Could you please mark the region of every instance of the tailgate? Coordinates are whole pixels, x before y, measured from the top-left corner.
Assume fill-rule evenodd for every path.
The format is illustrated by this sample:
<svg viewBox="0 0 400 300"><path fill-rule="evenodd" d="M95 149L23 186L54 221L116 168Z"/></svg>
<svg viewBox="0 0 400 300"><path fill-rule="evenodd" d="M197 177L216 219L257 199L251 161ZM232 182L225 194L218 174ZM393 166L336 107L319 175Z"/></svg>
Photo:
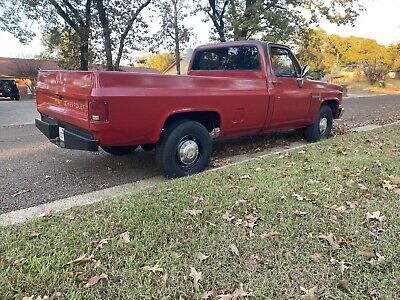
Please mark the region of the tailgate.
<svg viewBox="0 0 400 300"><path fill-rule="evenodd" d="M89 129L88 108L89 110L89 99L91 94L94 78L94 73L89 71L39 71L36 93L37 108L40 113L53 119L67 123L83 129Z"/></svg>

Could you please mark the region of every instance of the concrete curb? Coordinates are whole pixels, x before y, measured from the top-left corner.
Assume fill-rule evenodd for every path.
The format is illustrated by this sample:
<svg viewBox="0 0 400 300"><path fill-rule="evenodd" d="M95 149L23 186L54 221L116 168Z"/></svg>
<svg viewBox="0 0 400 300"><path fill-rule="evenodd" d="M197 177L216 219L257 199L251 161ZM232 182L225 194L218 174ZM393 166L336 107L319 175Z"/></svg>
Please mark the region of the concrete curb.
<svg viewBox="0 0 400 300"><path fill-rule="evenodd" d="M132 191L151 187L162 182L168 181L162 176L158 176L147 179L126 184L84 194L78 195L55 201L28 208L5 213L0 215L0 225L9 225L23 222L27 220L43 216L51 212L57 212L66 210L78 206L83 206L99 202L103 200L120 196ZM266 150L262 152L234 156L229 158L233 162L226 165L205 171L206 173L218 171L230 167L276 154L284 153L297 150L312 145L304 141L292 142L287 148L279 147ZM370 127L365 129L369 125L351 129L354 133L370 131L377 129L400 124L400 120L389 124Z"/></svg>

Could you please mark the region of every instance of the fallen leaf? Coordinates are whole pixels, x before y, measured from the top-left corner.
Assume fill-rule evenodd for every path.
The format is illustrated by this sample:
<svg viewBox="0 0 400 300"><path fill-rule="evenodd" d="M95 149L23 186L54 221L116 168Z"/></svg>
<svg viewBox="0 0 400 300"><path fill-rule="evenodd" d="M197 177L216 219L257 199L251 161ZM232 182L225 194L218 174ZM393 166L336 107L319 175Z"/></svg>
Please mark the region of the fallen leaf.
<svg viewBox="0 0 400 300"><path fill-rule="evenodd" d="M157 264L152 267L148 266L145 266L144 265L143 270L147 272L148 271L150 271L154 273L158 272L162 272L165 270L157 265L159 264Z"/></svg>
<svg viewBox="0 0 400 300"><path fill-rule="evenodd" d="M250 180L251 178L251 176L249 175L242 175L244 176L240 176L239 179L244 180L242 179Z"/></svg>
<svg viewBox="0 0 400 300"><path fill-rule="evenodd" d="M264 238L265 239L271 239L276 238L280 235L279 232L271 230L272 231L267 231L260 235L260 237Z"/></svg>
<svg viewBox="0 0 400 300"><path fill-rule="evenodd" d="M367 188L364 184L361 183L358 183L357 185L359 189L364 190L362 191L367 191L368 190L368 186Z"/></svg>
<svg viewBox="0 0 400 300"><path fill-rule="evenodd" d="M194 287L196 291L199 291L199 281L202 280L202 272L197 272L195 268L194 267L190 267L190 272L189 276L193 278L194 283Z"/></svg>
<svg viewBox="0 0 400 300"><path fill-rule="evenodd" d="M315 253L311 254L311 258L313 258L313 260L318 261L322 258L322 253L320 252L313 252Z"/></svg>
<svg viewBox="0 0 400 300"><path fill-rule="evenodd" d="M230 249L236 256L240 256L239 251L236 245L232 243L231 245L230 243Z"/></svg>
<svg viewBox="0 0 400 300"><path fill-rule="evenodd" d="M295 210L293 213L294 215L301 216L307 215L307 212L299 211L300 210Z"/></svg>
<svg viewBox="0 0 400 300"><path fill-rule="evenodd" d="M376 211L371 214L372 213L367 212L366 217L367 215L367 219L372 220L376 220L380 222L382 222L385 218L385 216L381 215L380 211Z"/></svg>
<svg viewBox="0 0 400 300"><path fill-rule="evenodd" d="M382 183L382 188L386 189L387 190L392 190L398 187L396 186L398 185L392 184L391 185L391 181L385 180L383 180Z"/></svg>
<svg viewBox="0 0 400 300"><path fill-rule="evenodd" d="M351 264L348 262L346 262L342 260L342 261L339 262L339 268L342 274L348 269L350 268Z"/></svg>
<svg viewBox="0 0 400 300"><path fill-rule="evenodd" d="M380 254L377 251L376 254L376 259L374 258L370 258L372 259L368 262L372 265L376 265L381 264L385 262L385 257Z"/></svg>
<svg viewBox="0 0 400 300"><path fill-rule="evenodd" d="M175 259L176 259L180 258L183 254L184 253L179 254L179 253L173 251L172 253L171 251L171 257Z"/></svg>
<svg viewBox="0 0 400 300"><path fill-rule="evenodd" d="M338 286L342 289L346 291L349 291L349 281L346 279L341 279L339 282Z"/></svg>
<svg viewBox="0 0 400 300"><path fill-rule="evenodd" d="M377 290L377 289L370 287L368 287L367 291L368 295L371 300L378 300L379 298L379 294Z"/></svg>
<svg viewBox="0 0 400 300"><path fill-rule="evenodd" d="M125 244L130 242L130 236L129 231L125 231L127 232L122 233L118 236L121 238L119 239L123 241L124 244L125 242Z"/></svg>
<svg viewBox="0 0 400 300"><path fill-rule="evenodd" d="M336 240L333 234L331 233L327 234L329 235L319 235L318 238L326 240L333 249L338 249L340 248L339 244L336 243Z"/></svg>
<svg viewBox="0 0 400 300"><path fill-rule="evenodd" d="M317 286L314 287L310 289L307 289L301 286L300 285L300 289L304 294L303 293L302 298L309 299L316 299Z"/></svg>
<svg viewBox="0 0 400 300"><path fill-rule="evenodd" d="M33 239L38 237L42 234L35 231L32 231L30 235L29 234L29 239Z"/></svg>
<svg viewBox="0 0 400 300"><path fill-rule="evenodd" d="M392 183L396 185L400 185L400 176L389 176L390 179Z"/></svg>
<svg viewBox="0 0 400 300"><path fill-rule="evenodd" d="M85 254L80 257L76 259L72 260L67 263L67 265L70 264L80 264L93 263L97 261L93 258L93 255L92 255Z"/></svg>
<svg viewBox="0 0 400 300"><path fill-rule="evenodd" d="M241 297L249 297L254 295L254 293L250 292L246 292L243 288L243 284L241 283L239 283L239 285L235 290L232 295L232 300L235 300Z"/></svg>
<svg viewBox="0 0 400 300"><path fill-rule="evenodd" d="M190 210L186 210L185 212L190 215L193 216L197 216L202 214L203 210L195 209L188 209Z"/></svg>
<svg viewBox="0 0 400 300"><path fill-rule="evenodd" d="M369 258L374 258L375 256L375 252L370 249L371 248L365 247L360 251L359 250L359 254L364 257Z"/></svg>
<svg viewBox="0 0 400 300"><path fill-rule="evenodd" d="M99 241L97 247L98 248L104 248L102 247L106 244L108 244L108 239L103 239Z"/></svg>
<svg viewBox="0 0 400 300"><path fill-rule="evenodd" d="M162 276L161 280L162 286L165 288L167 285L168 280L168 276L169 276L167 272Z"/></svg>
<svg viewBox="0 0 400 300"><path fill-rule="evenodd" d="M215 299L217 295L215 290L213 288L212 290L204 292L201 298L202 299L206 300L209 299Z"/></svg>
<svg viewBox="0 0 400 300"><path fill-rule="evenodd" d="M107 275L103 273L104 274L93 276L95 277L90 278L86 284L85 283L85 288L89 288L97 284L100 280L105 279L108 277Z"/></svg>
<svg viewBox="0 0 400 300"><path fill-rule="evenodd" d="M201 261L202 261L208 258L209 256L206 255L201 252L199 252L196 254L196 258L200 260Z"/></svg>
<svg viewBox="0 0 400 300"><path fill-rule="evenodd" d="M222 216L223 219L227 221L230 221L234 219L236 217L234 216L228 211L226 211Z"/></svg>
<svg viewBox="0 0 400 300"><path fill-rule="evenodd" d="M292 196L295 200L300 201L304 200L306 198L300 195L301 194L294 193L293 192Z"/></svg>

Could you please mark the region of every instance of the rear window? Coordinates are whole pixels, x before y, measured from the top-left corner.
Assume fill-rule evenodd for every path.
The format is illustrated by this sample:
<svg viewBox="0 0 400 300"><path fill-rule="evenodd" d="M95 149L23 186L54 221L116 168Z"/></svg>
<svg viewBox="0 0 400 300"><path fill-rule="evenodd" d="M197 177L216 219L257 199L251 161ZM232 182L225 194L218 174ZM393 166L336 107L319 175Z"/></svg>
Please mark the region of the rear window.
<svg viewBox="0 0 400 300"><path fill-rule="evenodd" d="M260 70L260 66L259 55L257 47L253 46L234 46L232 47L228 47L209 49L199 51L193 61L192 70L226 71L247 70Z"/></svg>

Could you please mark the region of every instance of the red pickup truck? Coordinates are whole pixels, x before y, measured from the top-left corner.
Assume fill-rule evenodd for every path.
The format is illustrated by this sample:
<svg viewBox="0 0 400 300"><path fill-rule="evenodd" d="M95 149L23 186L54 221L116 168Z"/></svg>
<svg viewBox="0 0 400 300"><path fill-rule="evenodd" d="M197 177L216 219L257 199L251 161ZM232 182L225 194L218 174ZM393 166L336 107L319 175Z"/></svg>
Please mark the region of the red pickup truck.
<svg viewBox="0 0 400 300"><path fill-rule="evenodd" d="M36 120L36 127L54 143L63 148L96 151L100 148L113 155L126 155L132 153L139 145L145 150L155 149L157 162L167 177L175 178L203 171L209 163L213 139L227 138L300 128L304 128L306 140L313 142L330 137L333 119L340 118L343 111L341 104L343 91L340 86L307 79L309 67L302 68L293 53L287 46L259 41L242 41L211 44L198 47L194 52L189 66L188 75L168 75L139 72L71 71L41 71L38 76L37 91L37 108L42 117Z"/></svg>

